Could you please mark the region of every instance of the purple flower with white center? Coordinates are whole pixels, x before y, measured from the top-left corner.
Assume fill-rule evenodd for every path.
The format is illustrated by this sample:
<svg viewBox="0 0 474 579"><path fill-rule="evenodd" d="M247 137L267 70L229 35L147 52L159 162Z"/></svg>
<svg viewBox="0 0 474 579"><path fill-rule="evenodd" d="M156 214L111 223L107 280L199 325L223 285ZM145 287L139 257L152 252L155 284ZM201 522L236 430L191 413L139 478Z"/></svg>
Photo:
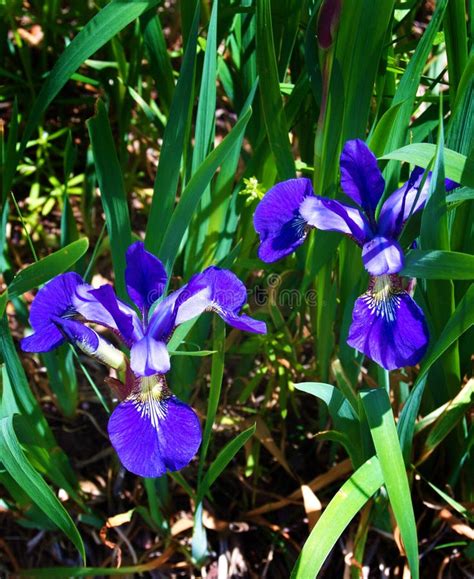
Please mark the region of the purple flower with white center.
<svg viewBox="0 0 474 579"><path fill-rule="evenodd" d="M404 267L404 253L398 241L405 223L410 216L424 207L428 196L431 174L425 175L422 169L416 168L404 185L391 194L383 204L376 218L376 210L384 192L385 181L378 167L376 158L362 140L352 140L345 143L340 161L341 186L346 195L355 203L356 207L331 199L315 195L310 180L306 178L293 179L279 183L269 190L255 210L254 227L260 237L259 256L263 261L271 263L295 251L304 241L309 230L313 228L340 232L352 238L362 249L363 263L371 278L367 292L357 299L354 307L352 324L349 331L348 344L360 351L388 370L417 363L423 356L428 346L429 336L423 312L403 288L398 274ZM458 184L446 178L446 191L455 188Z"/></svg>
<svg viewBox="0 0 474 579"><path fill-rule="evenodd" d="M159 301L167 284L166 272L160 260L145 250L143 242L136 242L127 249L125 279L128 293L140 313L117 298L112 287L107 284L95 289L85 283L76 273L67 273L56 277L39 291L31 307L30 319L34 334L22 340L21 346L25 351L44 352L52 350L67 340L74 344L87 354L116 369L125 370L126 376L125 385L116 380L109 380L122 399L109 419L108 430L111 441L125 467L136 474L146 477L160 477L168 470L173 471L186 467L197 451L201 442L201 430L199 420L193 409L176 398L168 388L164 374L170 369L170 359L167 344L177 326L207 311L214 311L233 327L257 333L266 333L265 323L238 313L246 301L245 285L230 271L212 267L192 277L188 284ZM102 325L112 331L130 351L130 360L118 349L85 324L87 322Z"/></svg>

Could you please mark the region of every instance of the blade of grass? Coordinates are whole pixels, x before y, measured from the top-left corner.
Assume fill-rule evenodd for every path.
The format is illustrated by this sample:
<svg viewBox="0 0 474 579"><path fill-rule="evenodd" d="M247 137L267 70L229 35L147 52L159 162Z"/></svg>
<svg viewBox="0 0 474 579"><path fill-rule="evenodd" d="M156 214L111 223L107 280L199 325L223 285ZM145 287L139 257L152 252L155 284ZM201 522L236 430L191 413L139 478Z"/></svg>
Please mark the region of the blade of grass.
<svg viewBox="0 0 474 579"><path fill-rule="evenodd" d="M121 30L147 10L157 5L160 0L112 0L93 18L89 21L68 46L58 60L44 83L31 111L13 166L15 169L22 157L27 144L39 122L43 113L68 80L81 64L96 52ZM10 190L11 182L5 182L5 190ZM15 170L11 170L11 179Z"/></svg>
<svg viewBox="0 0 474 579"><path fill-rule="evenodd" d="M80 535L70 516L48 486L27 460L21 448L15 433L13 421L14 417L10 416L0 420L0 458L7 471L20 485L28 494L34 503L62 530L75 546L79 552L85 565L85 549Z"/></svg>
<svg viewBox="0 0 474 579"><path fill-rule="evenodd" d="M195 141L192 159L191 175L195 173L211 150L215 134L215 121L217 78L217 29L218 1L214 0L209 24L197 111L195 130ZM212 202L210 184L201 195L200 208L194 217L194 224L195 232L187 244L185 258L185 271L188 276L196 271L200 265L203 247L206 243L206 237L209 220L209 214L212 208Z"/></svg>
<svg viewBox="0 0 474 579"><path fill-rule="evenodd" d="M272 27L271 10L270 0L262 0L256 3L256 34L257 70L260 80L260 85L259 89L261 102L261 108L271 149L274 156L280 181L295 177L295 166L288 136L288 127L280 91Z"/></svg>
<svg viewBox="0 0 474 579"><path fill-rule="evenodd" d="M405 264L401 274L408 277L431 279L463 280L474 279L474 256L464 253L450 251L436 250L410 250L405 257Z"/></svg>
<svg viewBox="0 0 474 579"><path fill-rule="evenodd" d="M251 115L250 107L239 119L234 127L217 148L211 152L190 180L182 194L180 201L173 214L166 229L159 255L165 265L167 272L171 272L183 237L190 223L195 209L203 192L212 178L216 170L225 160L239 142L241 136L244 132Z"/></svg>
<svg viewBox="0 0 474 579"><path fill-rule="evenodd" d="M383 479L396 521L398 525L405 549L413 579L419 578L418 544L416 524L409 485L397 431L388 395L385 390L378 388L361 392L362 402L365 410L380 466L383 475Z"/></svg>
<svg viewBox="0 0 474 579"><path fill-rule="evenodd" d="M187 127L194 94L194 74L199 18L199 6L197 2L189 39L187 45L178 82L175 89L167 124L165 128L159 163L153 189L153 195L146 233L146 248L153 253L158 254L162 244L166 229L170 221L174 206ZM157 223L162 224L157 228Z"/></svg>
<svg viewBox="0 0 474 579"><path fill-rule="evenodd" d="M445 176L468 187L474 187L474 161L461 154L444 147ZM424 168L429 168L432 161L436 153L436 145L429 143L416 143L393 151L382 156L381 159L392 159L412 163Z"/></svg>
<svg viewBox="0 0 474 579"><path fill-rule="evenodd" d="M21 295L45 283L54 277L66 271L80 259L86 252L90 243L87 238L82 238L34 263L19 272L8 286L8 290L10 298Z"/></svg>
<svg viewBox="0 0 474 579"><path fill-rule="evenodd" d="M105 214L113 261L115 278L115 286L119 297L127 301L128 297L126 292L124 275L126 264L125 258L127 249L131 243L131 227L126 193L120 164L115 149L113 136L105 106L102 101L98 100L96 106L96 115L87 121L87 122L95 163L96 172L101 193L101 199Z"/></svg>
<svg viewBox="0 0 474 579"><path fill-rule="evenodd" d="M319 520L311 532L291 573L291 579L309 579L317 576L331 550L344 530L355 516L382 485L384 481L380 464L376 457L372 457L365 463L345 482L324 510Z"/></svg>

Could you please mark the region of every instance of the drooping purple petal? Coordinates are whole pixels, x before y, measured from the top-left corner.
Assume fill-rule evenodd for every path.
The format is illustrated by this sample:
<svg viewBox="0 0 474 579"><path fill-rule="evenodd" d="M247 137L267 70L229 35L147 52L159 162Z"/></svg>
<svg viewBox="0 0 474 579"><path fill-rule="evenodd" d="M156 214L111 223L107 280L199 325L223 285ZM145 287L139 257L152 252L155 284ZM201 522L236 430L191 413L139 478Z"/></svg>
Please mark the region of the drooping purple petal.
<svg viewBox="0 0 474 579"><path fill-rule="evenodd" d="M198 417L190 407L171 395L160 383L161 377L154 376L146 379L147 383L117 406L110 418L108 428L110 439L122 463L129 471L140 476L152 478L159 477L169 471L176 471L186 466L197 452L201 442L201 430Z"/></svg>
<svg viewBox="0 0 474 579"><path fill-rule="evenodd" d="M138 241L129 246L126 254L127 266L125 272L125 278L128 293L130 297L144 314L158 298L161 297L167 282L167 275L164 267L161 261L151 253L145 250L143 242Z"/></svg>
<svg viewBox="0 0 474 579"><path fill-rule="evenodd" d="M97 333L93 330L80 322L70 319L61 318L57 317L55 321L57 325L66 336L71 343L77 346L83 351L89 355L94 356L99 346L99 338Z"/></svg>
<svg viewBox="0 0 474 579"><path fill-rule="evenodd" d="M282 258L296 250L304 241L307 234L306 224L299 211L300 205L306 197L313 194L311 181L306 178L299 178L285 181L277 184L268 191L258 205L254 215L254 227L260 238L260 243L258 254L262 261L273 262Z"/></svg>
<svg viewBox="0 0 474 579"><path fill-rule="evenodd" d="M389 370L417 364L424 357L429 341L429 335L423 311L406 292L401 289L399 282L393 280L393 276L382 276L373 279L368 291L357 299L354 306L352 322L349 332L347 343L352 347L363 353L384 368Z"/></svg>
<svg viewBox="0 0 474 579"><path fill-rule="evenodd" d="M386 274L394 274L399 272L403 268L404 262L404 256L401 248L397 241L380 236L378 236L365 243L362 249L362 259L366 270L373 276L380 276Z"/></svg>
<svg viewBox="0 0 474 579"><path fill-rule="evenodd" d="M94 358L109 367L122 370L126 370L126 358L123 352L111 344L96 332L79 321L62 318L57 318L56 322L61 331L66 335L68 340L83 352L89 356Z"/></svg>
<svg viewBox="0 0 474 579"><path fill-rule="evenodd" d="M54 324L49 324L48 326L44 326L39 330L21 340L20 345L21 349L26 352L30 352L39 353L48 352L60 346L65 340L64 336Z"/></svg>
<svg viewBox="0 0 474 579"><path fill-rule="evenodd" d="M431 179L431 172L424 178L425 172L422 168L416 167L412 172L408 180L405 184L390 195L383 205L381 209L378 221L378 232L382 235L396 238L402 230L404 224L410 215L413 214L423 208L426 202L429 190ZM445 179L446 192L459 186L459 184L451 180Z"/></svg>
<svg viewBox="0 0 474 579"><path fill-rule="evenodd" d="M134 373L139 376L149 376L157 373L164 374L170 370L170 358L165 342L154 339L149 333L132 345L130 354L131 367Z"/></svg>
<svg viewBox="0 0 474 579"><path fill-rule="evenodd" d="M42 327L49 325L53 317L57 316L60 317L68 313L74 313L74 308L73 297L77 288L85 283L79 275L73 272L69 272L57 276L41 288L36 295L30 310L30 321L33 329L38 330Z"/></svg>
<svg viewBox="0 0 474 579"><path fill-rule="evenodd" d="M376 157L363 141L359 139L346 141L340 159L341 181L341 186L345 193L359 205L364 209L369 218L373 218L378 203L383 194L385 185L384 179L378 167Z"/></svg>
<svg viewBox="0 0 474 579"><path fill-rule="evenodd" d="M129 347L136 340L140 339L143 334L140 322L134 310L130 307L118 300L112 286L108 284L105 284L96 289L89 288L86 292L82 288L76 293L75 304L78 311L89 321L102 325L118 332L125 342Z"/></svg>
<svg viewBox="0 0 474 579"><path fill-rule="evenodd" d="M306 198L301 205L300 212L305 221L311 226L322 230L337 231L352 236L358 244L362 245L372 235L370 227L362 213L357 209L328 198L312 196Z"/></svg>
<svg viewBox="0 0 474 579"><path fill-rule="evenodd" d="M21 346L23 350L31 352L47 352L63 344L64 338L54 323L54 318L74 314L76 310L73 301L73 297L77 288L83 285L87 286L79 275L73 272L69 272L57 276L38 291L30 308L30 322L34 333L21 341Z"/></svg>
<svg viewBox="0 0 474 579"><path fill-rule="evenodd" d="M192 277L188 284L183 288L177 302L176 325L180 324L197 316L207 310L212 310L220 316L230 325L237 328L256 333L266 333L266 326L264 322L253 319L246 315L239 315L240 310L247 300L247 294L245 286L236 275L230 271L211 266L203 272Z"/></svg>

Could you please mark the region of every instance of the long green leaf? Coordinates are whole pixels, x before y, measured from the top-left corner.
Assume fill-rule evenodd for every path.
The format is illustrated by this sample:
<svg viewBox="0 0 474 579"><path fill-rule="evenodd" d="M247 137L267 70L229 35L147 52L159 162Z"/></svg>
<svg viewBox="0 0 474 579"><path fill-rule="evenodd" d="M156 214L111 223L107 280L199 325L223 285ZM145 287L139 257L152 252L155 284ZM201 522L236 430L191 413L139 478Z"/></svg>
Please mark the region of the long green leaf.
<svg viewBox="0 0 474 579"><path fill-rule="evenodd" d="M193 21L183 60L181 71L174 93L167 124L165 128L159 162L154 184L152 202L146 232L146 248L153 253L158 254L173 211L180 171L181 160L184 148L184 144L194 93L194 74L199 18L199 6L197 2Z"/></svg>
<svg viewBox="0 0 474 579"><path fill-rule="evenodd" d="M206 46L196 118L195 133L195 141L192 159L192 175L198 169L210 151L214 142L215 130L216 95L217 71L217 29L218 1L214 0L209 25ZM187 245L185 257L185 273L190 274L196 272L196 267L201 265L204 247L206 242L208 223L213 204L210 185L204 191L201 197L199 210L194 217L194 226L196 230Z"/></svg>
<svg viewBox="0 0 474 579"><path fill-rule="evenodd" d="M12 281L8 287L8 292L10 298L20 295L43 284L72 267L86 252L90 243L87 238L82 238L74 242L48 256L32 264L19 272Z"/></svg>
<svg viewBox="0 0 474 579"><path fill-rule="evenodd" d="M256 426L254 425L241 433L227 444L220 452L209 468L198 489L196 502L200 503L212 485L241 448L250 438L255 432Z"/></svg>
<svg viewBox="0 0 474 579"><path fill-rule="evenodd" d="M190 180L182 194L180 201L169 222L159 254L168 272L171 271L179 249L180 244L203 192L206 188L218 167L223 163L236 144L240 142L240 138L244 132L251 115L251 109L248 109L239 119L234 127L217 148L211 152Z"/></svg>
<svg viewBox="0 0 474 579"><path fill-rule="evenodd" d="M90 20L68 46L56 63L42 87L29 117L21 143L20 155L24 149L43 113L71 76L81 64L96 52L114 36L143 13L158 4L160 0L111 0L95 17Z"/></svg>
<svg viewBox="0 0 474 579"><path fill-rule="evenodd" d="M125 259L126 251L131 242L131 230L127 199L121 168L115 149L114 140L107 113L104 103L99 99L96 109L96 115L87 121L101 195L102 204L104 209L108 234L109 235L115 276L115 285L118 295L123 299L127 299L124 276L126 264Z"/></svg>
<svg viewBox="0 0 474 579"><path fill-rule="evenodd" d="M429 433L424 444L418 463L427 459L437 447L456 426L474 402L474 379L470 379L455 398L450 402L444 411L437 419Z"/></svg>
<svg viewBox="0 0 474 579"><path fill-rule="evenodd" d="M340 536L351 521L373 495L382 485L384 481L380 464L376 457L372 457L357 470L343 485L327 506L305 543L291 574L291 579L312 579L316 577L330 552Z"/></svg>
<svg viewBox="0 0 474 579"><path fill-rule="evenodd" d="M474 279L474 256L468 254L457 252L437 250L410 250L405 258L405 264L401 274L408 277L413 277L429 279L443 279L452 280L456 279L465 280Z"/></svg>
<svg viewBox="0 0 474 579"><path fill-rule="evenodd" d="M13 416L0 419L0 458L6 470L27 493L31 499L68 537L76 547L85 563L85 551L82 539L72 519L46 483L30 464L20 446L14 430Z"/></svg>
<svg viewBox="0 0 474 579"><path fill-rule="evenodd" d="M474 161L461 154L446 148L445 147L444 152L445 172L447 177L468 187L474 187ZM436 153L436 145L429 143L419 143L408 145L384 155L381 159L392 159L406 162L418 165L426 169L429 167Z"/></svg>
<svg viewBox="0 0 474 579"><path fill-rule="evenodd" d="M413 579L419 578L418 544L416 524L408 481L395 423L388 395L385 390L378 388L360 393L365 410L383 477L392 509L399 528L406 552Z"/></svg>
<svg viewBox="0 0 474 579"><path fill-rule="evenodd" d="M275 159L279 177L282 180L291 178L295 176L295 166L288 136L288 128L279 87L279 82L272 28L271 9L270 0L259 0L256 4L256 25L257 69L260 81L259 89L261 100L261 108L271 149Z"/></svg>
<svg viewBox="0 0 474 579"><path fill-rule="evenodd" d="M420 372L400 415L398 423L398 428L401 446L406 463L410 460L415 421L417 415L419 410L428 372L432 366L449 347L458 340L461 335L474 325L474 285L472 284L462 299L437 340L425 359L422 365Z"/></svg>

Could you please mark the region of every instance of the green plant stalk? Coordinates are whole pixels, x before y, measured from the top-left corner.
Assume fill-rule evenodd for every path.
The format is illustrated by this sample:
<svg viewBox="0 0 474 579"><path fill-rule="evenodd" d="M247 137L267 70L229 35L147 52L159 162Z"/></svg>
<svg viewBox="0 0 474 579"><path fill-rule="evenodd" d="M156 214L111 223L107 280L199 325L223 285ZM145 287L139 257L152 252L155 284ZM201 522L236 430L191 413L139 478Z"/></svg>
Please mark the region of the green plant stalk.
<svg viewBox="0 0 474 579"><path fill-rule="evenodd" d="M466 19L466 4L465 0L450 0L447 7L444 19L443 26L446 44L446 49L448 65L450 89L449 91L451 104L453 105L455 101L459 84L468 60L467 22Z"/></svg>

